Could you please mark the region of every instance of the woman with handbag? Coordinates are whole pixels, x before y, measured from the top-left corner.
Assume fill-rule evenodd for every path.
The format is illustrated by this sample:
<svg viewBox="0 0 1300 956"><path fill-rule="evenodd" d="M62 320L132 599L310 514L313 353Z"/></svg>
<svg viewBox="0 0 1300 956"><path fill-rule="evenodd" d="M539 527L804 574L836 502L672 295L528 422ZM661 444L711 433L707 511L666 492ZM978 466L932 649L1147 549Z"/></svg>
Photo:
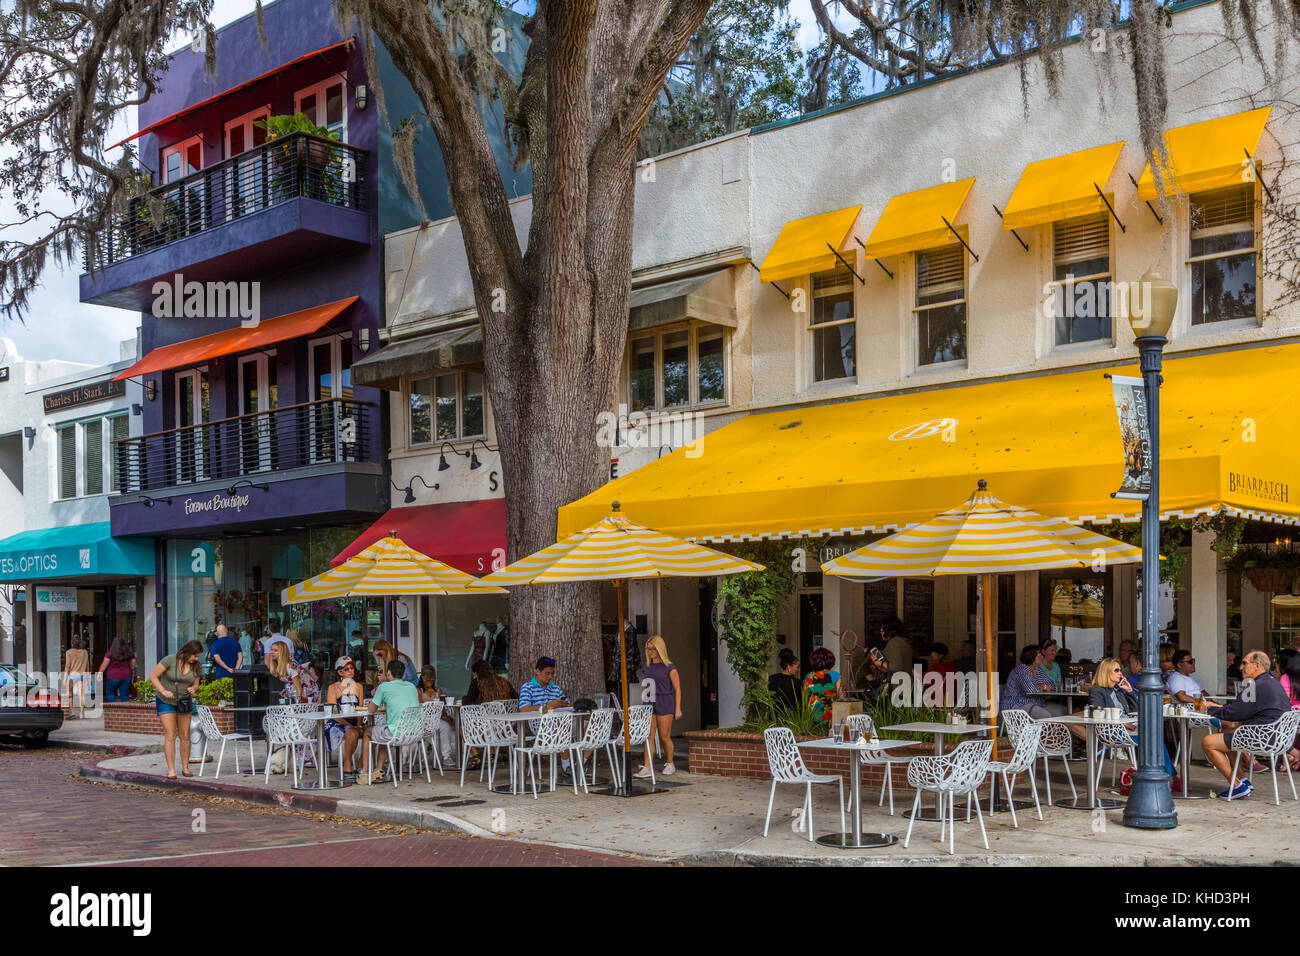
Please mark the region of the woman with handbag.
<svg viewBox="0 0 1300 956"><path fill-rule="evenodd" d="M168 770L167 778L175 778L175 742L179 739L182 777L194 776L188 770L190 743L190 722L194 695L198 690L201 674L200 658L203 652L203 645L197 639L185 643L174 655L169 655L160 660L150 675L150 681L154 687L156 710L164 730L164 754Z"/></svg>

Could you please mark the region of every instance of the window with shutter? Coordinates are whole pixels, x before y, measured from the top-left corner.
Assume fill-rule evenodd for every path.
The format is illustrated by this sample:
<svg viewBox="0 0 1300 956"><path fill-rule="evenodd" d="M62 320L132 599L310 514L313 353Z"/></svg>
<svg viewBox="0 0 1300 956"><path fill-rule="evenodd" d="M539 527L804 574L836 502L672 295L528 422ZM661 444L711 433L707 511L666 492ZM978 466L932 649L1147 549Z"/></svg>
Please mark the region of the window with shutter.
<svg viewBox="0 0 1300 956"><path fill-rule="evenodd" d="M83 452L85 483L84 495L95 495L103 493L103 421L96 419L83 423Z"/></svg>
<svg viewBox="0 0 1300 956"><path fill-rule="evenodd" d="M915 252L914 259L916 288L917 364L922 366L966 359L965 256L963 245L956 244Z"/></svg>
<svg viewBox="0 0 1300 956"><path fill-rule="evenodd" d="M1193 325L1257 317L1256 301L1258 284L1255 218L1256 198L1253 182L1195 194L1189 197L1191 296L1191 321Z"/></svg>
<svg viewBox="0 0 1300 956"><path fill-rule="evenodd" d="M1111 307L1110 222L1106 212L1053 223L1054 319L1056 345L1110 339L1112 335Z"/></svg>
<svg viewBox="0 0 1300 956"><path fill-rule="evenodd" d="M110 474L110 492L120 492L121 488L119 469L119 455L124 454L124 447L118 443L129 437L129 419L127 415L117 415L108 419L110 427L110 446L108 450Z"/></svg>
<svg viewBox="0 0 1300 956"><path fill-rule="evenodd" d="M72 424L57 429L58 463L58 478L59 498L64 499L77 497L76 454L76 428Z"/></svg>
<svg viewBox="0 0 1300 956"><path fill-rule="evenodd" d="M811 275L812 309L810 319L813 365L812 376L814 383L855 377L856 373L855 341L854 276L846 266L840 265L833 269Z"/></svg>

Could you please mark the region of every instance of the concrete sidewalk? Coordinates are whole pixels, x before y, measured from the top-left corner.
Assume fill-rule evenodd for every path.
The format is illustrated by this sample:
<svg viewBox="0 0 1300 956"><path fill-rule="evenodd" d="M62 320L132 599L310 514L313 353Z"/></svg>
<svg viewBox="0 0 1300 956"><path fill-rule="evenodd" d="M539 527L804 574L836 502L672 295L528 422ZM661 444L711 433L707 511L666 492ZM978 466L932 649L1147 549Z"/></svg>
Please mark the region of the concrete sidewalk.
<svg viewBox="0 0 1300 956"><path fill-rule="evenodd" d="M85 751L123 755L134 752L161 752L161 736L110 732L103 730L103 716L82 718L65 718L62 728L50 734L49 746Z"/></svg>
<svg viewBox="0 0 1300 956"><path fill-rule="evenodd" d="M231 798L372 821L536 841L555 846L609 851L689 864L738 865L1050 865L1135 866L1154 865L1300 865L1300 803L1292 802L1285 774L1279 782L1284 793L1281 807L1273 806L1270 775L1257 773L1255 795L1243 801L1178 801L1180 827L1172 831L1152 832L1124 828L1121 811L1093 813L1043 805L1043 822L1031 808L1019 813L1021 829L1012 829L1009 813L986 819L990 849L984 850L977 823L964 824L959 807L955 857L939 844L939 824L917 822L909 849L902 846L913 791L895 787L896 817L875 806L875 794L864 798L863 830L896 834L901 842L884 849L847 851L821 847L793 829L792 809L802 802L800 788L779 785L768 838L762 833L771 782L753 779L677 773L668 792L629 799L561 790L540 792L540 798L496 794L469 772L462 790L457 771L393 783L320 791L294 791L283 776L235 775L228 747L220 781L213 779L213 763L206 764L204 777L167 781L161 752L99 758L81 768L87 778ZM813 819L818 835L839 829L834 786L815 786ZM1192 787L1205 791L1222 783L1209 768L1193 767ZM1056 799L1069 789L1058 769L1052 776ZM1030 796L1024 783L1015 790L1018 800ZM262 766L263 745L258 742L258 766ZM608 777L602 760L601 783Z"/></svg>

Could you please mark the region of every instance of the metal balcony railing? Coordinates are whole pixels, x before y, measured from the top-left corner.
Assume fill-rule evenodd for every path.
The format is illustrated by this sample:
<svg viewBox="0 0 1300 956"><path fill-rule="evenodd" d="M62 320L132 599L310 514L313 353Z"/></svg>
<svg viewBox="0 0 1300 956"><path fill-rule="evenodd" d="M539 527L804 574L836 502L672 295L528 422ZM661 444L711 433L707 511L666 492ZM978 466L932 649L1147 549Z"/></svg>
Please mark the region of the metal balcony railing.
<svg viewBox="0 0 1300 956"><path fill-rule="evenodd" d="M120 494L174 489L199 482L265 478L269 473L318 464L377 461L369 442L375 405L341 398L316 401L113 441Z"/></svg>
<svg viewBox="0 0 1300 956"><path fill-rule="evenodd" d="M86 272L150 251L300 196L356 210L364 209L364 184L365 150L305 133L295 133L275 139L129 201L124 211L114 215L109 226L95 233L83 252L83 264Z"/></svg>

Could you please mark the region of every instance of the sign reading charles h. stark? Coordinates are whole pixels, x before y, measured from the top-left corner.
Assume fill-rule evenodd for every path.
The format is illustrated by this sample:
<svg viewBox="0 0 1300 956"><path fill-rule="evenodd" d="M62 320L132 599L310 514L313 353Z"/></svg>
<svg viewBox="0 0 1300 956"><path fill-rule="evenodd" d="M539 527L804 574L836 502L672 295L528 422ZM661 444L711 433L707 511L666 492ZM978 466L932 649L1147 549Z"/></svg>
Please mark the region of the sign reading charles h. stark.
<svg viewBox="0 0 1300 956"><path fill-rule="evenodd" d="M125 395L126 381L106 380L46 394L42 396L44 411L48 413L62 409L98 402Z"/></svg>

